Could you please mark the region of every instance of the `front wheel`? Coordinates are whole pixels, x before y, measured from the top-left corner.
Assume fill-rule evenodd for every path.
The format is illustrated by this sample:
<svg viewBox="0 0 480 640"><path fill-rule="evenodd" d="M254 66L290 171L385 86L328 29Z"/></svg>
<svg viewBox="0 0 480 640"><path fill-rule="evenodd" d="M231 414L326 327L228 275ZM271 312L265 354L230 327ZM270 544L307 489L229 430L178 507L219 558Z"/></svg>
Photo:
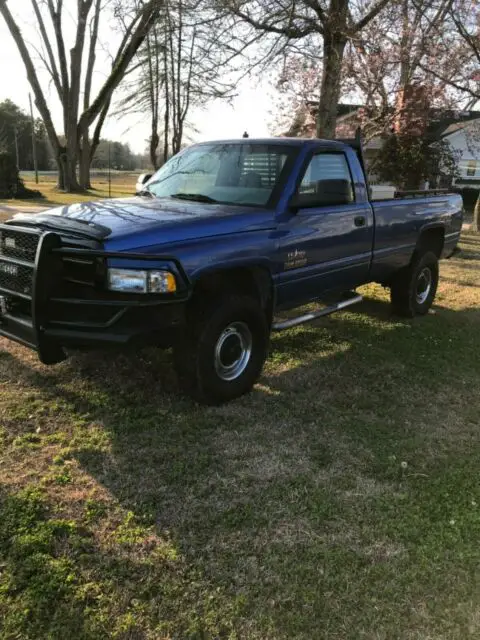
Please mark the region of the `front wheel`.
<svg viewBox="0 0 480 640"><path fill-rule="evenodd" d="M425 315L432 305L435 297L439 278L439 268L438 259L435 253L430 251L416 256L408 267L399 272L391 287L391 300L394 311L398 314L407 317L412 317L416 315Z"/></svg>
<svg viewBox="0 0 480 640"><path fill-rule="evenodd" d="M249 296L231 295L204 305L197 305L189 318L187 330L174 348L174 363L181 385L194 399L203 404L221 404L238 397L250 391L260 375L267 354L269 338L269 330L266 315L260 304Z"/></svg>

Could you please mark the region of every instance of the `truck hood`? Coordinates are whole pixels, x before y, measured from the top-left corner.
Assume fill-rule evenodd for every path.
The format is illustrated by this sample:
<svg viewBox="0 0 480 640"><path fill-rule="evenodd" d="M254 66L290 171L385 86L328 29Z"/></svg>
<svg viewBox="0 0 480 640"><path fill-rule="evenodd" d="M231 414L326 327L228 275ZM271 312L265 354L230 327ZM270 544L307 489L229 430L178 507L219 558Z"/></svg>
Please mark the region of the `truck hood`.
<svg viewBox="0 0 480 640"><path fill-rule="evenodd" d="M124 250L154 245L179 242L187 240L263 229L273 227L274 211L251 207L178 201L172 198L150 199L143 197L127 198L88 202L55 208L46 212L31 217L35 219L35 225L50 229L59 228L66 232L70 229L72 233L101 239L109 250ZM25 222L26 216L15 217L15 222Z"/></svg>

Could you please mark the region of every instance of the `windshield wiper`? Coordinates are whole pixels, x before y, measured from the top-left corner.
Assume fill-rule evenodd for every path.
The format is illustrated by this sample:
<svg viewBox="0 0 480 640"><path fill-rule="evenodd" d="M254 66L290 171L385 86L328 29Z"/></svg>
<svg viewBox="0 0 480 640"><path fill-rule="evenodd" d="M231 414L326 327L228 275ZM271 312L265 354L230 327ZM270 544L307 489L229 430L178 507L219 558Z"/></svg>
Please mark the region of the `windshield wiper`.
<svg viewBox="0 0 480 640"><path fill-rule="evenodd" d="M209 196L203 194L187 193L177 193L170 196L174 198L192 201L206 203L218 203L219 201L214 199Z"/></svg>

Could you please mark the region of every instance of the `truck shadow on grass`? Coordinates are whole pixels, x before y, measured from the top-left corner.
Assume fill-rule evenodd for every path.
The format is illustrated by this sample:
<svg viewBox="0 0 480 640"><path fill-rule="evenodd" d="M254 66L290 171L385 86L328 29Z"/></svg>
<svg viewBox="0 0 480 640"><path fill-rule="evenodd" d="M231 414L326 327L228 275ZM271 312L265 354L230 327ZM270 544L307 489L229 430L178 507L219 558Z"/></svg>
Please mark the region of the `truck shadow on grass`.
<svg viewBox="0 0 480 640"><path fill-rule="evenodd" d="M414 550L421 543L387 506L409 489L399 462L416 460L415 473L436 478L445 459L454 469L478 451L478 401L472 401L471 388L478 389L480 374L478 363L480 310L453 311L437 306L435 314L405 322L391 317L388 304L369 299L355 310L276 336L264 376L252 394L221 408L203 408L180 396L168 353L148 350L135 354L77 356L56 368L32 370L20 360L4 354L11 379L39 391L44 402L61 402L65 416L64 457L70 457L131 516L115 526L118 555L95 555L99 571L124 576L126 584L118 587L118 598L125 603L129 594L149 612L134 637L143 637L142 625L164 623L166 632L182 638L226 637L235 630L243 638L316 637L319 628L325 629L325 637L356 637L352 630L364 629L367 635L383 632L388 638L418 623L414 611L434 585L417 567ZM420 624L442 624L449 585L435 585L437 606ZM165 555L143 556L138 550L154 535ZM446 573L437 549L429 560L438 574ZM420 517L419 530L431 526L428 508ZM131 560L119 561L126 548L134 548ZM453 573L463 571L465 561L457 558ZM392 587L396 580L403 597ZM396 597L396 614L390 611Z"/></svg>

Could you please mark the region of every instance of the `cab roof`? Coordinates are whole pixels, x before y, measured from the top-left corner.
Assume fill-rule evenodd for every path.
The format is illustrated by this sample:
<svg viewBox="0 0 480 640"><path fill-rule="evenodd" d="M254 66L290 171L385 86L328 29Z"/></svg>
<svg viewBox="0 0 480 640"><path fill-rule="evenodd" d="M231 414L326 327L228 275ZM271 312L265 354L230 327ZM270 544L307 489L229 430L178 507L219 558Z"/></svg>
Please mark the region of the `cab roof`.
<svg viewBox="0 0 480 640"><path fill-rule="evenodd" d="M244 138L221 140L202 141L193 145L196 146L211 144L242 144L246 145L251 144L277 145L297 147L314 147L323 146L331 148L333 147L344 148L346 145L344 141L336 140L313 138L281 137L274 137L270 138Z"/></svg>

